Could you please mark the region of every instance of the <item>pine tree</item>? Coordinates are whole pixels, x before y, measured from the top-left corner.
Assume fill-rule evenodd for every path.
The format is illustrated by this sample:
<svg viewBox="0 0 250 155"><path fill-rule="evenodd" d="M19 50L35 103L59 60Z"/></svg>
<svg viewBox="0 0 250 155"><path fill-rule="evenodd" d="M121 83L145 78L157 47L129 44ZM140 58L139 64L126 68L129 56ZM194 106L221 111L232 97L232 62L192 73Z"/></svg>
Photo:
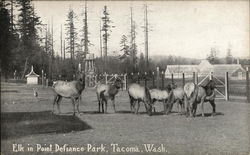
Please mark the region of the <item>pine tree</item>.
<svg viewBox="0 0 250 155"><path fill-rule="evenodd" d="M66 31L66 36L67 34L66 40L68 45L66 47L66 51L67 49L70 54L70 56L71 60L75 59L75 49L77 45L76 41L77 39L77 34L75 26L74 21L76 17L76 16L73 10L70 8L67 16Z"/></svg>
<svg viewBox="0 0 250 155"><path fill-rule="evenodd" d="M88 18L87 7L86 2L85 0L85 5L84 18L83 22L84 22L83 30L84 34L83 33L84 38L83 36L84 48L84 53L83 57L84 59L86 58L86 54L90 53L89 52L89 47L90 43L89 38L88 34L89 36L88 27L88 20L87 16Z"/></svg>
<svg viewBox="0 0 250 155"><path fill-rule="evenodd" d="M138 67L143 74L145 71L145 60L144 55L142 52L140 55Z"/></svg>
<svg viewBox="0 0 250 155"><path fill-rule="evenodd" d="M39 46L37 42L39 38L38 35L37 31L39 27L41 24L39 17L35 14L34 9L31 5L31 0L17 0L17 3L19 7L19 9L18 11L20 12L18 20L18 24L20 36L20 44L19 51L22 56L24 60L20 60L23 62L25 62L24 64L24 68L22 76L23 79L27 69L27 66L30 60L34 56L35 56L37 49Z"/></svg>
<svg viewBox="0 0 250 155"><path fill-rule="evenodd" d="M137 60L136 54L137 56L137 51L136 36L136 25L134 20L133 19L133 11L131 7L131 15L130 19L131 21L130 25L131 23L130 36L130 45L129 49L130 53L130 62L132 65L132 72L135 72L136 68Z"/></svg>
<svg viewBox="0 0 250 155"><path fill-rule="evenodd" d="M128 55L129 57L129 48L127 39L126 35L122 35L122 37L120 43L121 50L119 50L123 52L122 56L123 55L127 57Z"/></svg>
<svg viewBox="0 0 250 155"><path fill-rule="evenodd" d="M103 16L104 15L102 18L103 24L102 31L104 32L103 37L104 49L103 53L104 51L103 55L104 59L104 71L106 71L107 63L107 59L108 43L108 39L110 35L111 29L111 27L115 27L110 25L112 21L110 19L109 14L107 8L107 6L104 6Z"/></svg>
<svg viewBox="0 0 250 155"><path fill-rule="evenodd" d="M11 31L10 33L11 26L10 19L10 15L7 9L5 8L6 6L3 0L0 4L0 39L0 50L1 56L0 61L1 59L1 65L2 71L5 77L6 78L7 78L9 70L10 64L9 65L10 58L11 46L10 48Z"/></svg>

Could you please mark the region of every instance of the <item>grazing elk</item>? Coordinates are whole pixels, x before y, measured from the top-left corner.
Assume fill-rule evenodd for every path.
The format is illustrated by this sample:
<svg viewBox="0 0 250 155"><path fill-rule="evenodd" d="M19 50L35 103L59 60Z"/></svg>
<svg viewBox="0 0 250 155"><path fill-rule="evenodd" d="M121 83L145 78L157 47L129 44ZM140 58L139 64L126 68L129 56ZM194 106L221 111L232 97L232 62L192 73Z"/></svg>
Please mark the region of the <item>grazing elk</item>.
<svg viewBox="0 0 250 155"><path fill-rule="evenodd" d="M168 84L166 88L166 90L155 89L151 89L150 92L152 103L154 111L155 112L154 102L155 103L157 101L161 102L163 103L164 111L165 113L166 111L166 109L167 105L166 105L168 100L170 91L177 86L174 85L176 84Z"/></svg>
<svg viewBox="0 0 250 155"><path fill-rule="evenodd" d="M215 92L214 90L215 86L215 82L212 80L211 80L204 86L199 86L193 83L189 83L185 84L184 89L184 91L186 95L188 103L187 104L187 115L189 115L192 117L194 117L196 113L197 106L200 102L201 103L202 113L202 117L204 117L204 102L209 102L211 105L213 109L212 115L215 115L216 113L216 106L214 101L215 99Z"/></svg>
<svg viewBox="0 0 250 155"><path fill-rule="evenodd" d="M114 111L115 112L116 112L115 105L115 97L117 94L121 86L121 81L118 77L114 82L113 84L97 84L96 88L96 92L98 101L98 112L100 112L100 106L102 106L102 113L107 113L107 102L109 98L112 102L113 107ZM104 109L104 103L105 105L105 112Z"/></svg>
<svg viewBox="0 0 250 155"><path fill-rule="evenodd" d="M140 102L144 102L146 110L149 116L150 114L151 116L152 110L151 96L148 88L143 86L138 85L140 84L132 83L128 88L128 92L130 99L130 105L131 111L134 111L136 115L137 114L138 114L139 109L140 105ZM137 101L137 109L135 109L135 105Z"/></svg>
<svg viewBox="0 0 250 155"><path fill-rule="evenodd" d="M81 98L81 94L85 87L85 81L80 78L79 80L75 80L70 82L60 81L55 81L52 87L55 93L55 96L53 104L53 109L52 113L54 113L54 108L55 102L57 105L58 111L60 114L60 106L59 104L63 97L65 98L69 98L72 100L73 110L74 111L73 115L75 115L75 104L77 100L77 109L78 113L80 113L79 109L79 105Z"/></svg>
<svg viewBox="0 0 250 155"><path fill-rule="evenodd" d="M166 114L169 114L171 111L173 107L173 104L176 103L177 103L178 108L178 112L179 114L183 114L185 110L185 108L186 96L183 88L179 87L172 89L169 95L169 98L167 103L167 107L166 110L167 108Z"/></svg>
<svg viewBox="0 0 250 155"><path fill-rule="evenodd" d="M169 92L166 90L155 89L151 89L150 92L151 97L152 101L152 103L154 111L155 113L155 109L154 105L156 101L162 102L163 103L164 111L166 111L166 103L168 99L169 95Z"/></svg>

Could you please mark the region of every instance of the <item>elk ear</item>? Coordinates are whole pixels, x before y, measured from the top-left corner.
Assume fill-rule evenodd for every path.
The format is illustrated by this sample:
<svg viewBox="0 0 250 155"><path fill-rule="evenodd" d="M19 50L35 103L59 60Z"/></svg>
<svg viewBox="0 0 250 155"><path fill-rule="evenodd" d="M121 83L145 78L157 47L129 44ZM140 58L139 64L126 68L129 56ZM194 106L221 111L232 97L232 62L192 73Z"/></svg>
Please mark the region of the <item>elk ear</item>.
<svg viewBox="0 0 250 155"><path fill-rule="evenodd" d="M79 81L83 82L83 79L81 78L79 78Z"/></svg>

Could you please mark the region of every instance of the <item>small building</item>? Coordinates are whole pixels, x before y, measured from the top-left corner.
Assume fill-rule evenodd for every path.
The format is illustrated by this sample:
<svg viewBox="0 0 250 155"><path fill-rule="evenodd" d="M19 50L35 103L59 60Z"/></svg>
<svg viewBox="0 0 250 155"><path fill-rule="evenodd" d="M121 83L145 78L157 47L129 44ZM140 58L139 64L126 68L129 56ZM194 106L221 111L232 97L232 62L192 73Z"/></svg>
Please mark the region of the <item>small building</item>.
<svg viewBox="0 0 250 155"><path fill-rule="evenodd" d="M224 77L226 71L227 72L228 72L230 78L233 79L243 79L245 78L246 70L239 64L216 64L214 65L210 63L206 60L202 60L199 65L168 65L165 73L165 77L167 78L171 78L171 74L173 74L174 78L182 78L182 73L185 73L185 77L191 77L193 76L193 72L195 72L202 76L207 75L212 72L214 73L212 74L218 77Z"/></svg>
<svg viewBox="0 0 250 155"><path fill-rule="evenodd" d="M95 85L95 75L94 77L96 70L95 62L95 58L94 54L90 53L92 54L88 54L86 55L85 64L85 70L84 68L85 76L85 85L90 87Z"/></svg>
<svg viewBox="0 0 250 155"><path fill-rule="evenodd" d="M39 75L34 72L33 67L32 65L31 70L31 72L30 73L26 75L27 79L27 84L38 84L38 79Z"/></svg>

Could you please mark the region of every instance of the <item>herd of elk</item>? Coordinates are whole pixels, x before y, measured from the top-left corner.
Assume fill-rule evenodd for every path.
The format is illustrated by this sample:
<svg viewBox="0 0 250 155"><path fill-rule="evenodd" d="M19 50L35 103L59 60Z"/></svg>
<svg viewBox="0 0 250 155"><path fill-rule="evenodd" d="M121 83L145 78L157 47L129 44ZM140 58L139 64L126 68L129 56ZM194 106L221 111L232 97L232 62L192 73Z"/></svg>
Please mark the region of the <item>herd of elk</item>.
<svg viewBox="0 0 250 155"><path fill-rule="evenodd" d="M132 113L138 114L140 106L140 102L143 102L145 106L146 112L151 116L153 108L155 113L155 105L154 105L156 101L163 103L164 111L165 114L169 114L173 108L173 104L176 103L178 107L178 112L181 114L186 113L187 116L195 117L197 106L201 102L202 116L204 116L204 102L209 102L212 106L213 110L212 115L215 115L216 111L215 98L215 83L212 79L204 86L200 86L196 84L192 83L187 83L182 87L178 87L173 84L168 84L165 90L155 89L149 89L148 87L142 86L136 83L133 83L128 86L128 94L130 101L130 108ZM71 81L72 82L58 81L54 82L52 87L55 95L53 104L53 108L52 113L54 113L54 107L57 103L57 109L60 114L60 101L64 98L69 98L72 100L73 110L73 115L75 115L75 106L76 104L78 113L80 113L79 108L79 104L81 100L81 95L85 87L85 81L80 78L79 80ZM113 106L114 112L116 112L115 103L115 98L121 88L122 82L119 78L116 78L114 82L110 84L104 84L98 83L95 87L98 103L98 112L107 113L107 106L108 100L111 100ZM186 106L186 111L184 110Z"/></svg>

